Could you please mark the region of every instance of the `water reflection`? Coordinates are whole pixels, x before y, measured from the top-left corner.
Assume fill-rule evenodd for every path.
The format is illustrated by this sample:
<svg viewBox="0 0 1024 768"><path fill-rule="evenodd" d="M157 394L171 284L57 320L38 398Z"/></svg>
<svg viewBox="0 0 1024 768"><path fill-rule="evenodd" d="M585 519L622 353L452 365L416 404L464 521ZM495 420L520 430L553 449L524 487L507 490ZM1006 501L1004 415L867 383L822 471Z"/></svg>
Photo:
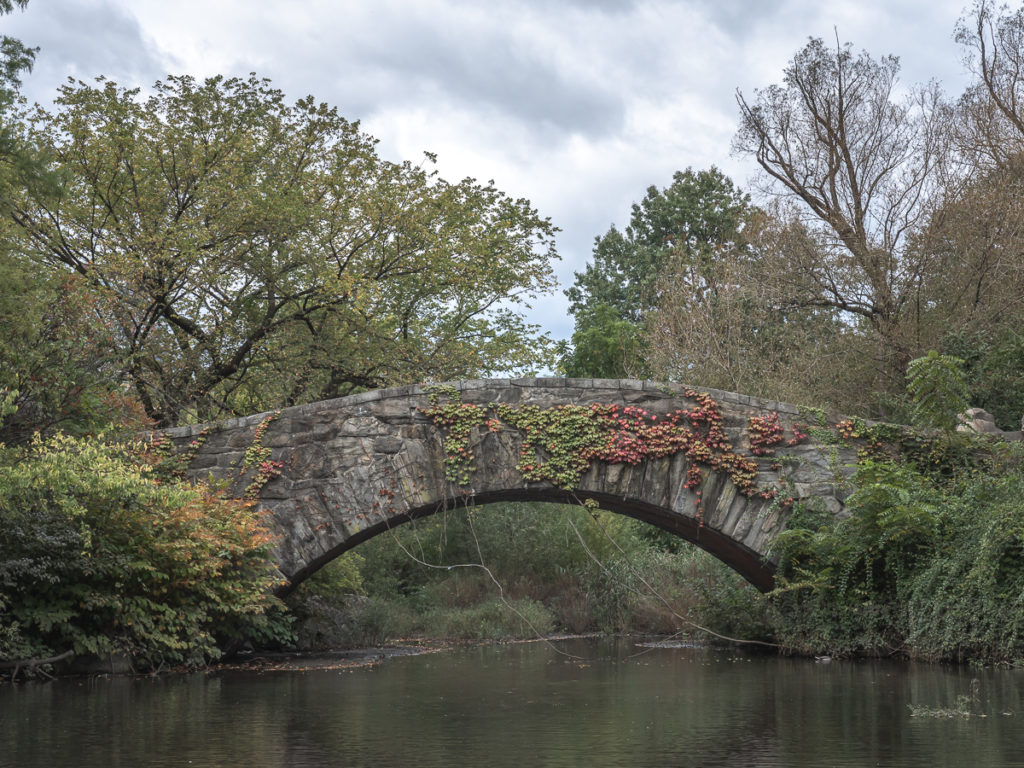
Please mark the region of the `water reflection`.
<svg viewBox="0 0 1024 768"><path fill-rule="evenodd" d="M0 766L64 766L418 766L478 765L499 766L849 766L1024 765L1024 677L1020 672L954 669L898 664L839 662L823 665L804 660L691 648L639 648L629 640L563 642L562 649L587 659L582 661L555 653L543 644L471 648L453 652L392 659L376 668L306 672L224 673L153 679L102 679L0 687ZM910 718L909 704L947 708L968 691L977 677L981 717L964 719Z"/></svg>

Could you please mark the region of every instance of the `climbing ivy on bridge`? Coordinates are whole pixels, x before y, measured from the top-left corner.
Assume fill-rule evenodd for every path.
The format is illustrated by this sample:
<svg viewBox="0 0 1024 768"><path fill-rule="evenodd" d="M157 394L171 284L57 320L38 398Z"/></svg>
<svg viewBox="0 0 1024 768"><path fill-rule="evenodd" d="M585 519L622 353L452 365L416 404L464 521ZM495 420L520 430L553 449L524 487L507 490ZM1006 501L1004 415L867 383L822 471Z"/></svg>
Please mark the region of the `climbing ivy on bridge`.
<svg viewBox="0 0 1024 768"><path fill-rule="evenodd" d="M633 465L683 452L691 461L684 486L698 493L706 469L727 473L741 494L772 499L778 495L778 489L760 489L757 484L758 461L735 451L723 426L719 404L707 393L687 389L684 393L696 406L659 416L639 407L614 404L560 405L549 408L490 403L485 405L464 403L455 388L441 388L430 393L430 407L421 410L443 433L446 478L457 485L468 485L475 470L472 442L473 431L485 428L494 433L506 428L518 429L522 436L520 459L516 468L528 482L549 482L562 489L573 490L594 461ZM777 414L772 421L753 416L749 422L753 434L766 434L765 448L782 440Z"/></svg>

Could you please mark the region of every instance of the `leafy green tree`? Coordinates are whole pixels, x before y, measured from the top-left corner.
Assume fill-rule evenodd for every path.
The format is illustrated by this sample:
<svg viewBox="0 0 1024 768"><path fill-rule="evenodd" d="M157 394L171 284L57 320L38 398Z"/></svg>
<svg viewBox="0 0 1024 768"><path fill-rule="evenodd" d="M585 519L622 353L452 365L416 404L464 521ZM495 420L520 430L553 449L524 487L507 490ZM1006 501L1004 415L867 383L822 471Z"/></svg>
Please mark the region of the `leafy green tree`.
<svg viewBox="0 0 1024 768"><path fill-rule="evenodd" d="M364 388L521 369L544 363L546 340L517 313L515 304L552 288L553 227L523 200L511 200L493 187L470 179L450 184L423 167L380 160L373 140L328 106L307 98L289 106L281 93L256 76L244 79L172 77L156 85L148 98L109 82L64 86L53 114L40 109L32 114L30 137L51 151L62 181L56 197L28 193L13 201L9 212L30 239L29 254L55 272L74 272L88 283L119 349L121 372L152 419L162 425L341 395Z"/></svg>
<svg viewBox="0 0 1024 768"><path fill-rule="evenodd" d="M28 47L18 40L3 34L0 38L0 198L7 195L7 186L11 184L36 186L45 181L45 175L36 152L26 142L14 113L21 98L19 92L22 73L31 70L38 49ZM25 9L29 0L0 0L0 16L11 13L16 6Z"/></svg>
<svg viewBox="0 0 1024 768"><path fill-rule="evenodd" d="M644 341L642 325L625 319L610 305L601 303L577 315L576 326L571 342L571 353L565 354L562 361L562 370L566 376L581 378L623 378L643 375Z"/></svg>
<svg viewBox="0 0 1024 768"><path fill-rule="evenodd" d="M614 228L596 242L593 260L567 292L576 321L570 352L562 357L563 370L570 376L622 377L651 377L774 397L816 401L839 377L833 368L822 370L821 361L834 353L841 326L834 312L826 308L797 306L767 275L792 249L794 234L774 217L759 209L717 169L676 173L672 185L663 191L651 186L643 200L635 206L629 227L623 233Z"/></svg>
<svg viewBox="0 0 1024 768"><path fill-rule="evenodd" d="M30 48L18 40L3 34L0 38L0 108L7 109L17 96L17 91L20 86L20 78L22 73L31 69L38 49ZM0 16L12 13L16 6L23 9L27 6L29 0L0 0Z"/></svg>
<svg viewBox="0 0 1024 768"><path fill-rule="evenodd" d="M733 185L731 180L714 167L708 170L675 172L672 184L662 191L652 185L641 202L633 206L630 224L623 233L614 227L595 241L592 261L566 292L576 323L572 351L563 358L563 366L568 374L617 377L626 374L645 375L643 336L648 316L661 303L664 273L672 268L685 286L680 288L702 296L714 294L719 288L714 265L727 254L746 251L750 247L744 230L757 214L748 197Z"/></svg>
<svg viewBox="0 0 1024 768"><path fill-rule="evenodd" d="M11 408L0 416L0 443L21 443L29 440L34 432L51 433L58 428L78 435L94 432L113 422L138 425L141 414L126 393L117 386L116 367L112 365L111 338L95 315L95 302L81 279L74 275L49 274L19 254L0 248L0 392L11 392Z"/></svg>
<svg viewBox="0 0 1024 768"><path fill-rule="evenodd" d="M23 255L24 241L8 219L0 221L0 393L7 392L10 408L0 415L0 442L22 442L38 430L51 431L58 426L78 432L94 429L110 417L111 394L117 390L104 380L103 362L109 355L110 342L93 312L82 282L68 275L51 275ZM17 113L21 73L30 69L37 51L5 35L0 42L0 209L9 210L12 200L29 188L42 197L54 190L39 149L29 140ZM28 0L3 0L0 4L0 15L12 12L16 6L24 9Z"/></svg>

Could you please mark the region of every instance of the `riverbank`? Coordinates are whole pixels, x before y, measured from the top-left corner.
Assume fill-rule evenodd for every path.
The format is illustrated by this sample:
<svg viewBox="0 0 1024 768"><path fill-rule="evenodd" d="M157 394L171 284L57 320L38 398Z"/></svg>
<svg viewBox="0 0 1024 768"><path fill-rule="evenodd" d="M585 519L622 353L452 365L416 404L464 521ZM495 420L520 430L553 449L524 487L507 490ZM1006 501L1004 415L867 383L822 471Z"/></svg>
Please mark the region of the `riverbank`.
<svg viewBox="0 0 1024 768"><path fill-rule="evenodd" d="M241 655L205 668L209 671L239 671L266 672L285 671L289 672L356 668L372 666L397 657L428 654L468 647L500 645L515 645L589 639L601 637L600 633L562 634L540 637L497 641L489 640L443 640L435 639L400 641L396 644L366 648L317 651L271 652L255 652Z"/></svg>
<svg viewBox="0 0 1024 768"><path fill-rule="evenodd" d="M236 671L263 673L281 671L287 672L359 668L372 666L397 657L428 654L448 650L461 644L440 641L434 642L355 649L306 652L257 652L242 655L204 668L208 672Z"/></svg>
<svg viewBox="0 0 1024 768"><path fill-rule="evenodd" d="M78 661L39 675L39 668L31 668L31 674L12 678L0 678L0 684L33 680L43 681L61 679L126 677L143 678L204 673L237 672L268 673L355 669L375 666L393 658L424 655L468 647L554 643L562 641L594 639L604 636L600 633L562 634L541 637L505 640L453 640L431 639L400 640L393 644L361 648L308 651L260 651L244 652L216 663L197 668L184 666L163 667L149 672L137 672L126 658L98 660L87 669Z"/></svg>

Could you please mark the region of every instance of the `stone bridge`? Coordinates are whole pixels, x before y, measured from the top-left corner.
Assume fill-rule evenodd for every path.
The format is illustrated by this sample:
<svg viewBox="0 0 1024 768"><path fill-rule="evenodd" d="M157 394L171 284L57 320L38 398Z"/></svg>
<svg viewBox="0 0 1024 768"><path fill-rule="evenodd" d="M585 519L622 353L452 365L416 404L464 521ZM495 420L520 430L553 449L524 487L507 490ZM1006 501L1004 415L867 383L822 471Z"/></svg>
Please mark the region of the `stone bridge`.
<svg viewBox="0 0 1024 768"><path fill-rule="evenodd" d="M226 480L233 496L253 498L265 512L278 538L274 556L286 583L282 595L339 554L399 524L458 505L510 501L586 503L642 520L685 538L721 559L762 591L773 585L772 541L785 526L793 501L815 497L835 514L841 514L854 450L839 444L824 452L807 440L801 423L808 419L794 406L727 392L628 380L548 379L493 379L387 389L217 423L166 430L189 477Z"/></svg>

